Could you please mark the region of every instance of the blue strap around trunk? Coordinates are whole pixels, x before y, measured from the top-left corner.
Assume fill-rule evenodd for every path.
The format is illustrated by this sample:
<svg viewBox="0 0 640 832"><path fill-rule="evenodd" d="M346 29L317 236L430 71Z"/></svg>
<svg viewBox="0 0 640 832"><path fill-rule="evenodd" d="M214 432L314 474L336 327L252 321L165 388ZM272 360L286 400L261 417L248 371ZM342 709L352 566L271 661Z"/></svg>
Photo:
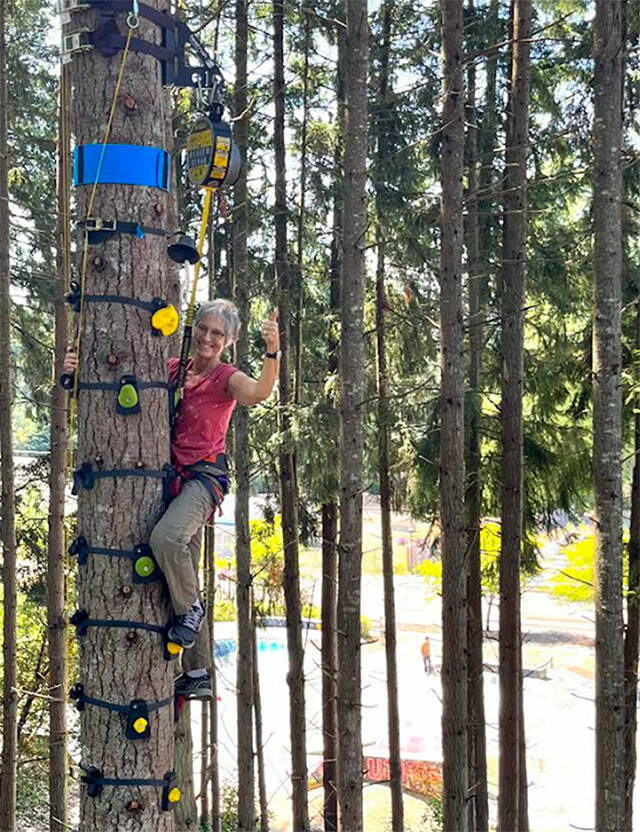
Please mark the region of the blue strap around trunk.
<svg viewBox="0 0 640 832"><path fill-rule="evenodd" d="M74 186L100 184L117 184L153 187L169 191L170 157L165 149L147 146L109 143L105 145L97 143L78 146L74 152Z"/></svg>

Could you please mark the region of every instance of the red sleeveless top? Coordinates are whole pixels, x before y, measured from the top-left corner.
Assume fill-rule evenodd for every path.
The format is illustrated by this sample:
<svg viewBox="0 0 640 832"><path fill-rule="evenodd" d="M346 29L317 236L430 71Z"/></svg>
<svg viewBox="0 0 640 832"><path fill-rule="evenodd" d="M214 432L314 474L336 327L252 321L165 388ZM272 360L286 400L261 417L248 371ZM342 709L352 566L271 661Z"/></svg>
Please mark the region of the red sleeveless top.
<svg viewBox="0 0 640 832"><path fill-rule="evenodd" d="M238 370L232 365L220 363L209 373L192 385L184 388L171 443L172 461L176 464L185 466L204 461L215 461L218 454L225 452L227 429L237 401L226 391L227 382L231 375ZM179 358L170 358L168 364L170 379L175 380L179 363Z"/></svg>

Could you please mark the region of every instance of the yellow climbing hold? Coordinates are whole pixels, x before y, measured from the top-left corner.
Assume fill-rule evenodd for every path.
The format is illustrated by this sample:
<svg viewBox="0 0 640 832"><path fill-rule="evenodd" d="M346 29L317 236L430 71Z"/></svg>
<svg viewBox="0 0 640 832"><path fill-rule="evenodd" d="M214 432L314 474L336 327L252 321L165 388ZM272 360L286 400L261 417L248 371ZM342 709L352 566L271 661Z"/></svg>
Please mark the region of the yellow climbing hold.
<svg viewBox="0 0 640 832"><path fill-rule="evenodd" d="M148 721L144 717L140 717L133 722L133 727L136 733L140 734L144 733L148 725Z"/></svg>
<svg viewBox="0 0 640 832"><path fill-rule="evenodd" d="M178 326L178 315L174 305L169 305L159 309L152 315L151 322L153 328L160 331L165 336L172 335L176 330Z"/></svg>
<svg viewBox="0 0 640 832"><path fill-rule="evenodd" d="M168 794L168 801L172 803L176 803L180 801L181 797L181 790L177 787L173 787Z"/></svg>
<svg viewBox="0 0 640 832"><path fill-rule="evenodd" d="M167 646L167 650L169 654L173 655L177 655L181 653L182 649L181 645L171 641L168 641Z"/></svg>

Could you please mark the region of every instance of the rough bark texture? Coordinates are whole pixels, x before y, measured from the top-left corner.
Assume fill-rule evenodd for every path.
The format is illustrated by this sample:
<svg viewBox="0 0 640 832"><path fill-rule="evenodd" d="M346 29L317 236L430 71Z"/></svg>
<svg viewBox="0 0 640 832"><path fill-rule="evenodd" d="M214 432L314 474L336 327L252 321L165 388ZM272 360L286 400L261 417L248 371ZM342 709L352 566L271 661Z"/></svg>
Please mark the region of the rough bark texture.
<svg viewBox="0 0 640 832"><path fill-rule="evenodd" d="M113 391L83 391L78 398L78 452L76 465L88 460L96 468L159 469L170 460L167 394L160 389L141 392L141 414L126 418L116 414ZM126 703L137 697L155 701L172 695L175 665L164 660L160 635L138 630L91 627L80 640L80 679L87 695L115 703ZM131 306L95 303L83 306L79 376L80 380L113 382L124 373L135 373L139 379L165 380L168 352L177 352L177 343L152 336L147 316ZM174 768L173 708L162 707L150 716L151 739L136 743L124 739L121 716L89 705L81 713L81 756L83 764L97 766L107 778L161 778ZM79 490L77 531L94 546L129 549L147 538L163 509L161 481L146 477L99 479L92 490ZM150 235L140 240L131 235L117 235L97 247L91 247L87 263L86 293L177 299L178 286L176 270L170 269L164 240ZM165 625L169 617L169 607L160 583L132 585L130 560L92 556L78 571L79 606L96 619L122 619ZM130 53L109 141L170 148L169 117L156 60ZM173 826L172 814L160 810L161 788L152 787L105 787L101 796L93 799L82 788L81 825L84 832L170 830ZM107 59L93 51L75 56L72 63L73 121L76 144L102 142L120 63L119 58ZM171 197L163 191L142 187L98 185L92 217L132 219L155 227L171 222ZM78 219L86 218L91 186L76 189ZM142 19L136 36L151 39L158 38L157 28ZM92 27L93 12L78 13L73 25ZM134 111L123 104L127 94L138 104ZM141 808L129 813L126 806L133 798ZM120 28L125 33L124 15L118 15Z"/></svg>
<svg viewBox="0 0 640 832"><path fill-rule="evenodd" d="M462 299L463 194L462 189L464 138L463 107L462 36L463 0L443 0L441 4L444 54L442 157L442 239L441 268L441 429L440 487L443 578L443 650L442 673L443 705L442 725L443 735L443 830L461 832L467 829L468 749L467 713L466 600L466 545L464 523L464 409L462 339L463 308Z"/></svg>
<svg viewBox="0 0 640 832"><path fill-rule="evenodd" d="M66 684L67 676L65 572L66 568L64 511L65 505L66 444L67 438L66 421L67 417L66 394L57 381L62 371L62 363L67 344L68 317L65 296L70 280L70 110L69 65L64 63L61 69L59 93L59 113L57 159L57 233L56 286L54 300L54 355L51 400L47 594L49 673L49 764L50 832L64 832L67 825L67 804L68 800L67 763Z"/></svg>
<svg viewBox="0 0 640 832"><path fill-rule="evenodd" d="M252 659L251 594L251 561L249 515L249 488L250 466L248 423L249 416L247 407L237 407L234 419L235 433L236 505L235 516L237 583L238 644L237 663L238 812L238 827L241 832L251 832L255 826L254 792ZM236 347L236 365L247 373L247 338L246 329L249 313L247 242L247 174L245 166L234 188L233 254L234 293L243 326ZM235 68L234 109L236 117L243 116L234 123L235 138L244 160L246 153L248 131L247 62L248 20L247 0L236 0Z"/></svg>
<svg viewBox="0 0 640 832"><path fill-rule="evenodd" d="M622 236L621 227L621 99L622 79L621 4L619 0L595 3L594 34L594 122L593 126L594 184L593 214L594 230L593 430L594 436L593 456L596 533L595 581L596 603L596 804L595 826L599 830L618 830L623 828L625 795L624 737L624 686L622 588L621 381L621 349L620 345Z"/></svg>
<svg viewBox="0 0 640 832"><path fill-rule="evenodd" d="M3 731L2 744L2 771L0 775L0 832L14 832L16 819L17 734L16 649L17 603L16 550L12 422L12 380L10 316L9 207L8 197L7 96L5 29L5 1L0 0L0 365L4 369L0 375L0 471L2 482L1 520L3 605Z"/></svg>
<svg viewBox="0 0 640 832"><path fill-rule="evenodd" d="M325 832L335 832L338 826L337 758L338 750L337 701L337 605L337 553L338 507L335 502L322 504L322 695L323 765L323 785L324 795L323 808L324 828Z"/></svg>
<svg viewBox="0 0 640 832"><path fill-rule="evenodd" d="M253 681L255 728L255 738L260 814L260 832L269 832L269 817L263 742L263 730L260 683L259 676L257 638L257 630L255 604L252 598L253 660Z"/></svg>
<svg viewBox="0 0 640 832"><path fill-rule="evenodd" d="M284 36L284 0L273 0L274 41L274 92L275 110L274 133L275 163L275 262L278 297L281 357L279 372L279 410L280 434L279 465L284 561L283 581L286 611L288 661L289 712L291 751L292 807L293 830L303 832L309 828L307 788L304 660L302 639L298 544L297 492L294 464L293 441L291 433L291 408L293 403L291 377L290 322L290 298L292 291L287 249L287 217L285 125Z"/></svg>
<svg viewBox="0 0 640 832"><path fill-rule="evenodd" d="M174 826L175 832L190 832L198 828L198 813L195 795L195 788L193 772L193 742L191 724L191 702L185 702L181 710L179 718L175 724L175 770L179 780L182 794L181 799L174 811Z"/></svg>
<svg viewBox="0 0 640 832"><path fill-rule="evenodd" d="M515 0L512 6L512 28L513 36L507 119L507 134L503 200L504 205L501 315L502 394L501 403L502 440L502 487L500 577L500 740L499 773L499 828L504 832L520 829L519 800L521 760L521 715L520 567L523 527L522 505L523 501L522 425L524 312L527 221L526 164L528 141L529 73L531 0Z"/></svg>
<svg viewBox="0 0 640 832"><path fill-rule="evenodd" d="M388 729L391 799L392 805L392 830L402 832L404 825L404 815L400 745L400 728L396 647L396 632L391 513L391 491L388 447L390 422L386 344L386 309L385 272L386 244L384 228L385 206L379 182L376 191L376 238L377 254L376 287L377 376L378 408L378 460L380 495L385 623L385 654L386 658ZM380 177L384 176L385 164L391 149L387 128L386 116L389 104L389 65L391 49L391 35L394 0L386 0L382 9L382 41L380 45L378 98L377 105L377 170Z"/></svg>
<svg viewBox="0 0 640 832"><path fill-rule="evenodd" d="M487 278L480 251L478 207L478 127L476 113L476 65L471 59L467 72L468 81L466 115L466 161L468 188L466 198L465 240L468 260L468 282L469 382L467 424L466 491L465 495L469 561L467 579L468 611L467 627L468 655L469 784L470 796L468 804L469 828L481 832L488 830L488 806L484 696L481 557L482 483L481 425L482 407L481 376L484 328L482 299ZM475 16L474 0L468 1L470 15Z"/></svg>
<svg viewBox="0 0 640 832"><path fill-rule="evenodd" d="M367 143L367 87L368 41L367 0L348 0L345 5L347 25L346 38L344 180L343 264L341 304L342 328L340 370L341 476L338 611L338 711L339 749L338 772L341 827L350 832L360 832L363 823L361 723L361 621L362 493L362 405L364 394L363 312L365 271L364 239L367 223L365 188Z"/></svg>

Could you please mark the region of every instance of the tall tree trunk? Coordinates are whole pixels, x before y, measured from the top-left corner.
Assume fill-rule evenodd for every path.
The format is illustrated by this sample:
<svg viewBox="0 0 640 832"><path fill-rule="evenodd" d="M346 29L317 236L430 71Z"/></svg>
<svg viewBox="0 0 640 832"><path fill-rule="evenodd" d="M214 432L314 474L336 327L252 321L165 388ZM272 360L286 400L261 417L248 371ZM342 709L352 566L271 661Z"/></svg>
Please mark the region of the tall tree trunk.
<svg viewBox="0 0 640 832"><path fill-rule="evenodd" d="M238 406L234 421L235 429L236 507L235 511L238 637L237 668L238 808L238 832L251 832L255 827L253 738L252 636L250 595L252 579L249 516L249 493L250 469L248 409ZM236 365L246 373L248 340L246 332L249 316L249 299L247 245L248 225L247 200L247 170L244 166L234 188L233 251L234 293L243 327L236 345ZM236 75L234 91L235 127L235 139L245 159L248 135L247 53L248 37L248 0L236 0L236 18L235 53Z"/></svg>
<svg viewBox="0 0 640 832"><path fill-rule="evenodd" d="M359 832L363 827L361 709L361 620L362 496L362 447L363 443L362 404L364 397L364 364L363 319L365 268L364 238L367 226L366 196L368 31L367 0L346 0L345 112L344 173L343 258L341 304L342 333L340 359L341 484L338 605L338 710L339 746L338 771L340 817L342 827L350 832Z"/></svg>
<svg viewBox="0 0 640 832"><path fill-rule="evenodd" d="M521 670L520 609L520 564L523 528L523 475L522 452L523 438L522 415L524 319L527 223L527 179L526 164L528 143L529 71L531 0L514 0L511 8L513 32L508 104L504 189L501 338L502 378L501 420L502 428L502 486L500 580L500 746L499 769L499 829L503 832L520 829L519 798L521 783L521 722L523 715L520 711L522 679Z"/></svg>
<svg viewBox="0 0 640 832"><path fill-rule="evenodd" d="M179 718L175 724L175 770L180 782L181 798L174 811L174 827L177 832L190 832L198 828L198 813L196 800L193 767L193 743L191 723L192 717L191 702L186 701L182 706Z"/></svg>
<svg viewBox="0 0 640 832"><path fill-rule="evenodd" d="M640 622L640 419L640 396L636 395L634 405L634 460L631 495L631 511L629 531L628 551L627 618L624 647L625 691L625 800L624 829L633 830L633 796L636 774L637 754L636 750L638 678L637 669L639 654ZM640 351L640 300L636 300L636 327L635 348ZM640 295L640 280L637 288Z"/></svg>
<svg viewBox="0 0 640 832"><path fill-rule="evenodd" d="M269 822L268 801L266 784L264 752L263 741L261 695L259 677L257 639L257 629L255 603L252 599L253 658L253 680L255 727L255 738L258 778L259 803L260 807L260 832L269 832Z"/></svg>
<svg viewBox="0 0 640 832"><path fill-rule="evenodd" d="M1 532L3 565L2 572L3 594L3 712L2 771L0 775L0 832L14 832L16 821L17 733L16 650L17 606L16 547L13 459L12 410L12 378L10 292L8 164L7 123L8 105L7 82L7 57L5 39L5 0L0 0L0 365L3 369L0 379L0 471L2 482L2 515Z"/></svg>
<svg viewBox="0 0 640 832"><path fill-rule="evenodd" d="M293 373L294 377L294 390L293 399L296 405L301 401L302 382L303 329L304 287L303 269L306 210L307 168L307 139L309 112L309 56L312 43L311 24L313 9L308 0L303 0L301 11L304 17L303 60L302 83L303 87L302 104L302 119L300 143L300 171L299 208L297 228L297 254L296 277L294 289L296 302L295 321L295 333L292 338L294 349ZM297 463L295 469L297 476Z"/></svg>
<svg viewBox="0 0 640 832"><path fill-rule="evenodd" d="M294 465L291 417L292 397L290 343L290 296L292 291L287 249L287 212L285 138L284 22L284 0L273 0L274 46L274 90L275 110L274 133L275 161L275 262L278 293L281 357L279 372L279 406L281 439L279 453L280 482L284 560L283 584L285 597L289 669L287 675L289 690L293 830L303 832L309 829L306 746L304 663L302 636L298 544L297 492Z"/></svg>
<svg viewBox="0 0 640 832"><path fill-rule="evenodd" d="M96 468L159 471L169 460L169 431L166 391L149 389L141 397L141 413L125 419L116 413L113 391L82 391L78 398L78 467L86 462ZM159 635L134 629L91 626L79 639L80 678L85 694L112 703L129 703L134 697L154 701L173 696L174 666L164 660ZM81 380L111 382L123 373L135 373L139 379L165 379L170 345L165 338L152 338L147 321L128 305L92 303L82 305L78 376ZM91 546L128 550L146 539L162 511L162 482L145 476L123 477L118 475L97 480L92 488L79 487L77 534L85 537ZM124 739L120 715L88 704L81 713L81 740L84 766L96 766L106 778L161 779L174 768L173 708L164 706L150 714L151 740L142 744ZM117 235L95 247L86 259L85 293L150 298L156 296L174 299L176 279L170 272L164 239L150 236ZM78 568L79 608L85 610L90 619L131 621L164 626L170 612L160 582L132 585L130 560L92 556ZM154 59L129 59L107 141L171 147L169 112ZM168 831L174 827L171 813L162 810L159 788L107 785L99 797L90 796L88 788L82 790L80 825L85 832L108 832L115 829ZM72 63L73 117L76 146L103 140L122 56L106 59L95 50L75 56ZM151 200L146 188L121 185L98 185L95 194L91 185L76 188L77 218L135 219L146 225L157 226L161 216L170 228L173 195L154 189ZM121 98L125 96L142 103L133 121ZM153 25L141 19L137 37L153 32ZM143 811L126 809L134 798L145 806Z"/></svg>
<svg viewBox="0 0 640 832"><path fill-rule="evenodd" d="M594 188L593 206L594 240L593 422L594 448L593 452L596 543L595 572L596 618L596 828L606 830L624 829L625 783L624 745L624 673L622 597L622 500L621 467L622 445L621 418L621 283L622 247L621 215L622 73L621 1L595 3L594 34L594 122L593 126Z"/></svg>
<svg viewBox="0 0 640 832"><path fill-rule="evenodd" d="M442 179L441 325L441 438L440 483L443 583L443 651L442 674L443 702L443 829L463 831L467 829L468 765L466 621L466 546L464 524L464 404L462 340L463 155L464 147L462 48L463 0L441 0L444 51Z"/></svg>
<svg viewBox="0 0 640 832"><path fill-rule="evenodd" d="M382 41L380 47L379 83L377 109L377 139L376 230L377 263L376 276L376 305L378 416L378 459L380 494L385 623L385 648L387 679L387 698L390 783L392 803L392 830L402 832L404 824L398 695L395 606L393 570L393 552L391 518L391 489L389 471L389 427L391 419L389 409L386 343L386 309L385 272L386 244L384 226L385 208L383 196L385 163L390 149L388 132L389 65L391 49L391 34L394 0L385 0L382 9Z"/></svg>
<svg viewBox="0 0 640 832"><path fill-rule="evenodd" d="M57 187L57 256L56 287L54 301L54 353L51 398L47 594L49 657L49 760L50 832L64 832L68 826L67 815L68 790L67 773L67 731L66 714L67 656L66 643L67 627L65 581L66 564L64 511L65 507L66 442L66 394L58 382L67 345L68 318L65 297L70 281L70 109L69 64L62 64L59 85L59 113L57 159L58 172Z"/></svg>
<svg viewBox="0 0 640 832"><path fill-rule="evenodd" d="M207 782L203 788L208 789L208 784L211 783L210 826L212 832L220 832L221 824L220 811L220 788L218 742L218 708L217 685L217 667L214 659L211 671L212 697L206 704L206 709L208 713L208 767ZM215 591L216 587L215 564L215 524L210 524L205 529L205 556L207 564L207 617L210 629L210 644L215 645Z"/></svg>
<svg viewBox="0 0 640 832"><path fill-rule="evenodd" d="M339 480L338 466L337 437L331 435L336 453L329 453L325 478L325 501L322 505L322 685L323 775L324 802L323 813L325 832L335 832L338 827L337 761L338 753L337 693L337 563L338 507L336 500ZM333 198L333 222L329 282L329 306L331 323L339 315L342 256L343 199L342 194L342 138L344 127L344 78L345 36L343 27L337 26L338 56L336 80L338 137L334 153ZM327 373L330 378L339 370L339 342L330 323L327 339ZM335 415L335 401L330 394L326 396L326 408Z"/></svg>
<svg viewBox="0 0 640 832"><path fill-rule="evenodd" d="M468 259L469 383L467 424L468 428L468 440L466 467L466 518L469 562L467 580L468 612L467 626L468 658L469 789L469 828L481 832L488 832L488 804L485 713L484 707L481 549L482 493L481 419L482 413L481 373L484 329L482 322L482 284L486 284L486 259L481 259L480 251L478 207L479 184L478 179L478 127L476 113L476 71L472 49L467 74L468 84L466 114L467 133L466 142L468 188L465 230L465 239ZM476 23L474 0L468 0L468 7L472 23Z"/></svg>

